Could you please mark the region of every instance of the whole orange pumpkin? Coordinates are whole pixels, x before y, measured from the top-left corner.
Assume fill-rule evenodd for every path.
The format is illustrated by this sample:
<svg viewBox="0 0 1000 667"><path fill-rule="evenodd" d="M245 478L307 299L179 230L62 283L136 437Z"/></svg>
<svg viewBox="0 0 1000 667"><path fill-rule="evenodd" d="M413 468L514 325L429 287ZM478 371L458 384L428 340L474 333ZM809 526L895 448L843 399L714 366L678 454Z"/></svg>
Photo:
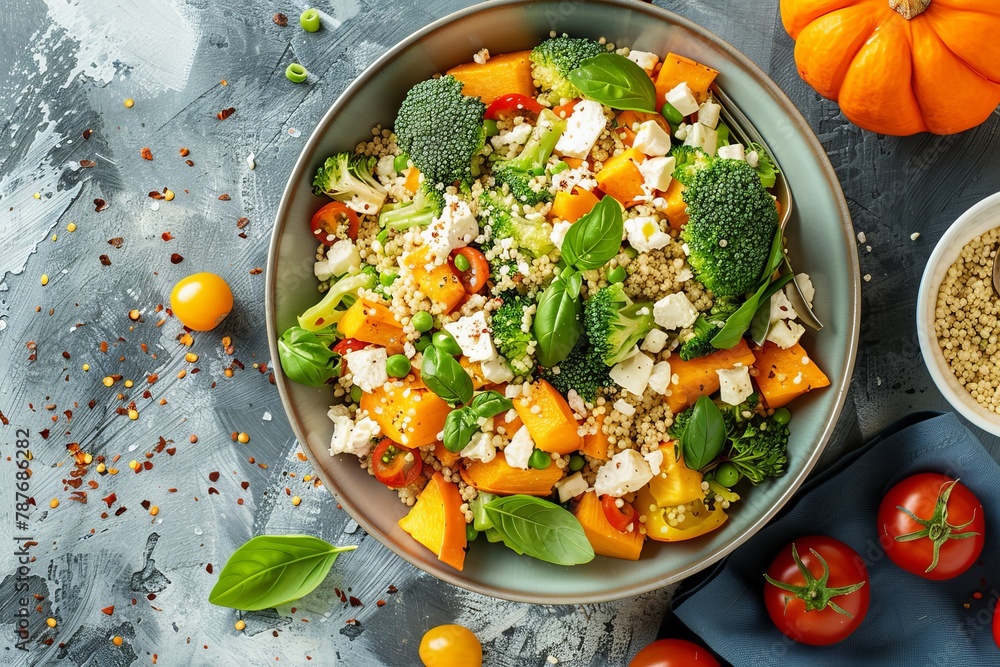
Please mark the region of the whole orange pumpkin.
<svg viewBox="0 0 1000 667"><path fill-rule="evenodd" d="M1000 3L995 0L780 0L782 23L795 42L795 58L800 76L820 94L839 103L844 115L858 126L881 134L908 135L924 131L940 134L960 132L982 123L1000 104Z"/></svg>

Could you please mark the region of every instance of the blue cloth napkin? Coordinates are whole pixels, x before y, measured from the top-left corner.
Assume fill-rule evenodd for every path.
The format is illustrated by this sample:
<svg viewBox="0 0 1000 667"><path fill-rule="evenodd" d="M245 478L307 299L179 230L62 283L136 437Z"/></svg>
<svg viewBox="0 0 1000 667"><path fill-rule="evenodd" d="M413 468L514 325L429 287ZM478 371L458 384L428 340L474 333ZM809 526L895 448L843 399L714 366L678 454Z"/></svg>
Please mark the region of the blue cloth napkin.
<svg viewBox="0 0 1000 667"><path fill-rule="evenodd" d="M963 666L1000 666L1000 651L993 641L991 630L992 613L1000 594L1000 466L953 414L921 412L908 416L819 476L809 481L776 519L709 572L684 583L673 601L674 613L720 655L737 667L836 665ZM797 537L818 533L839 539L854 548L865 561L870 576L871 602L868 615L855 633L838 644L825 647L804 646L786 638L772 623L762 603L763 573L780 549ZM877 544L876 517L881 497L898 481L917 472L940 472L960 479L982 501L986 516L986 544L978 563L957 578L941 582L927 581L896 566Z"/></svg>

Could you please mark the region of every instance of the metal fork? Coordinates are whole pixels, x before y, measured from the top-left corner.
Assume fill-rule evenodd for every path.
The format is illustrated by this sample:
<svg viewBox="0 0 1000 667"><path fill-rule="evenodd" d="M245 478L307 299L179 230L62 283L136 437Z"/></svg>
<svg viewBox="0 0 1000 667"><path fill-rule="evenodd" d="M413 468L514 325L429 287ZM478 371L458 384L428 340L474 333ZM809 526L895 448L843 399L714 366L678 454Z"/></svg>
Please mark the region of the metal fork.
<svg viewBox="0 0 1000 667"><path fill-rule="evenodd" d="M769 148L759 133L735 104L717 85L713 84L712 91L721 108L721 116L734 136L745 146L752 142L761 145L778 167L779 172L773 190L781 207L780 227L783 235L792 213L793 205L792 194L774 153ZM819 330L823 327L805 298L797 281L786 251L782 265L779 271L781 275L791 275L794 288L788 296L792 306L803 323L815 330Z"/></svg>

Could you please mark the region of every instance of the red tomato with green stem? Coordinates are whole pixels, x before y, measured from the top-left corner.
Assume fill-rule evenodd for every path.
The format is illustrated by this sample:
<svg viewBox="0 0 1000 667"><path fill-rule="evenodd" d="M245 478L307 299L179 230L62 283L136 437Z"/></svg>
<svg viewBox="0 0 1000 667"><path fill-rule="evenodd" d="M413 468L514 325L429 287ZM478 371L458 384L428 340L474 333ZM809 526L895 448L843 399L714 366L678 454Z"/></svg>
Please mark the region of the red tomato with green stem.
<svg viewBox="0 0 1000 667"><path fill-rule="evenodd" d="M881 502L877 517L880 544L892 561L904 569L919 576L933 580L950 579L964 572L978 560L985 542L985 519L983 507L976 496L957 480L939 473L919 473L903 480L890 489Z"/></svg>
<svg viewBox="0 0 1000 667"><path fill-rule="evenodd" d="M719 667L719 663L707 649L688 641L680 639L662 639L653 642L642 649L631 660L628 667Z"/></svg>
<svg viewBox="0 0 1000 667"><path fill-rule="evenodd" d="M623 533L629 531L629 527L634 524L636 517L636 512L633 506L626 501L622 500L622 504L620 508L617 503L619 499L609 495L605 495L601 497L602 507L605 517L610 525L618 531Z"/></svg>
<svg viewBox="0 0 1000 667"><path fill-rule="evenodd" d="M396 443L390 439L384 438L377 445L372 455L372 467L375 478L390 488L401 488L413 483L419 477L423 465L419 452Z"/></svg>
<svg viewBox="0 0 1000 667"><path fill-rule="evenodd" d="M860 556L848 545L827 536L808 536L797 539L783 549L774 560L764 576L766 580L763 596L768 613L777 628L789 637L801 643L818 646L833 644L846 638L855 631L864 619L869 606L871 592L867 570Z"/></svg>
<svg viewBox="0 0 1000 667"><path fill-rule="evenodd" d="M342 202L334 201L325 205L314 214L311 220L311 230L316 240L327 246L331 246L340 238L338 234L345 225L347 226L347 235L353 241L357 240L360 221L356 213Z"/></svg>

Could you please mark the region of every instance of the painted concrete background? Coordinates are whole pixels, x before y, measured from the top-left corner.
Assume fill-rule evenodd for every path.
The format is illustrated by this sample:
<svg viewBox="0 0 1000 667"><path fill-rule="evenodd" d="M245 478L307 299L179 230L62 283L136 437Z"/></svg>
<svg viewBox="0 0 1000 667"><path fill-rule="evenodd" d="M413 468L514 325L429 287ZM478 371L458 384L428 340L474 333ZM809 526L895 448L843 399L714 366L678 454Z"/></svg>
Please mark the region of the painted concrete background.
<svg viewBox="0 0 1000 667"><path fill-rule="evenodd" d="M312 128L342 89L375 58L418 27L470 3L451 1L375 3L364 0L320 0L324 29L311 35L296 26L303 1L22 0L0 13L0 481L0 601L1 665L275 664L413 665L423 630L443 622L462 622L485 642L488 666L544 665L549 655L568 665L620 665L655 637L668 603L668 591L587 607L541 607L492 600L440 583L416 570L364 535L323 488L314 485L270 382L263 310L263 269L273 216L288 174ZM671 1L658 3L717 32L769 72L809 119L838 171L859 233L863 284L862 345L847 408L825 461L912 409L945 407L920 362L913 319L917 282L934 243L959 213L1000 186L996 115L979 129L954 137L887 138L861 132L798 79L774 0L735 4L721 0ZM326 584L283 615L267 612L244 614L206 604L207 594L229 554L254 534L301 532L360 548L339 560ZM202 269L221 273L233 286L238 306L221 327L183 346L180 324L160 311L175 280ZM15 646L21 586L32 592L25 652ZM29 503L17 496L18 448L32 451ZM310 69L308 84L288 83L283 70L294 60ZM16 552L26 549L33 559L20 571ZM149 197L166 188L176 194L170 202ZM291 17L287 28L275 24L275 11ZM249 443L234 442L232 433L247 433ZM97 473L99 462L119 473ZM998 440L983 438L996 454ZM121 376L109 389L101 380Z"/></svg>

